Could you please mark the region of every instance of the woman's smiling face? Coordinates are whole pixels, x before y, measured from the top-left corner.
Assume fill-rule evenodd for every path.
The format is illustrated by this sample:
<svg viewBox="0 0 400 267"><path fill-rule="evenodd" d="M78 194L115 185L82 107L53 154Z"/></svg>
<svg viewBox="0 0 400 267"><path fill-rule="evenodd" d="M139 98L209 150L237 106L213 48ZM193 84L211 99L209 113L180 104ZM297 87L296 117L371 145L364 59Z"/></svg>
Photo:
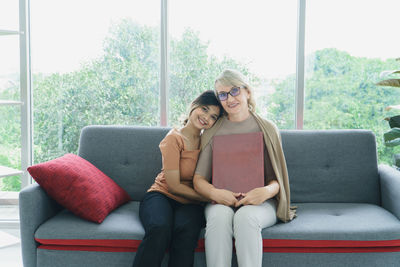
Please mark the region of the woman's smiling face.
<svg viewBox="0 0 400 267"><path fill-rule="evenodd" d="M220 101L224 109L228 114L228 116L238 115L243 114L247 114L249 110L248 105L248 100L250 96L249 91L245 88L240 88L240 94L236 96L232 96L231 94L228 94L228 98L224 101ZM230 92L230 90L235 86L225 86L218 82L217 82L215 86L217 93L217 94L221 92Z"/></svg>
<svg viewBox="0 0 400 267"><path fill-rule="evenodd" d="M193 110L190 115L189 118L190 123L192 123L196 128L201 129L208 129L212 127L218 118L219 116L220 109L218 106L210 105L203 105L205 106L200 106Z"/></svg>

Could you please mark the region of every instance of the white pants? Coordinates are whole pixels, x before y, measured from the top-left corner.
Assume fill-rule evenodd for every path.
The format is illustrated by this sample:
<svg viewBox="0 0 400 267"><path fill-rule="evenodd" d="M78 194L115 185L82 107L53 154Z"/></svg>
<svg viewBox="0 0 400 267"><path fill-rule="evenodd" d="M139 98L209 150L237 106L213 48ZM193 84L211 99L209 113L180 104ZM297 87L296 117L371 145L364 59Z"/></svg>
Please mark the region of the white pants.
<svg viewBox="0 0 400 267"><path fill-rule="evenodd" d="M232 238L235 238L235 244L237 259L239 267L253 267L262 266L262 261L263 249L261 231L264 228L274 225L277 221L276 212L276 199L270 199L259 205L251 205L243 206L235 212L231 207L219 204L208 204L205 209L206 225L205 242L205 246L207 267L230 267L232 259Z"/></svg>

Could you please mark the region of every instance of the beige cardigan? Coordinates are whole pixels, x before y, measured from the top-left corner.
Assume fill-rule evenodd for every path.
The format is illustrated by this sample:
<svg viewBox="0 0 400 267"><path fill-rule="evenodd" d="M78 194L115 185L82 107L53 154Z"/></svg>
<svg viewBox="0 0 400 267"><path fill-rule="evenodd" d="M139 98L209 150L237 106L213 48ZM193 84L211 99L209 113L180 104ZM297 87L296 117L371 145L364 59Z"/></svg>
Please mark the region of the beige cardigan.
<svg viewBox="0 0 400 267"><path fill-rule="evenodd" d="M263 133L266 146L271 162L275 174L280 187L279 194L276 196L278 201L277 214L278 219L286 223L296 217L296 207L290 205L290 188L286 162L283 151L281 141L281 137L277 126L272 122L262 118L254 112L250 112L253 117L255 118ZM207 130L202 134L201 141L201 147L203 150L221 126L222 121L220 118L211 129Z"/></svg>

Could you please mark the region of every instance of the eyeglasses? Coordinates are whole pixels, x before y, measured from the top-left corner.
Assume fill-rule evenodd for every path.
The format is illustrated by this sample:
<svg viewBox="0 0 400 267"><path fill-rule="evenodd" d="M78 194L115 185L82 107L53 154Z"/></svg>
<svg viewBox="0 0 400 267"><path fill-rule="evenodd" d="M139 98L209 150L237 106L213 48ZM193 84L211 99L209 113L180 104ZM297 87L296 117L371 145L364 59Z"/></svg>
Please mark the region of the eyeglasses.
<svg viewBox="0 0 400 267"><path fill-rule="evenodd" d="M229 94L234 97L239 95L240 93L240 89L245 87L241 86L239 87L232 87L230 91L229 92L221 91L217 93L218 98L220 101L224 101L228 99L228 94Z"/></svg>

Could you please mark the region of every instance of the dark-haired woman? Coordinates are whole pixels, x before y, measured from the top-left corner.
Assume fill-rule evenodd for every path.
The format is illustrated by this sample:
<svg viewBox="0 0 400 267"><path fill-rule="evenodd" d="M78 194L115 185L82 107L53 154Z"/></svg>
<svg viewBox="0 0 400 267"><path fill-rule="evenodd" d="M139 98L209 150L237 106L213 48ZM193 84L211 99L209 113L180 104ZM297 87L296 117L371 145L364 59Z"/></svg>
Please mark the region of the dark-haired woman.
<svg viewBox="0 0 400 267"><path fill-rule="evenodd" d="M200 149L200 137L202 130L211 128L218 119L222 113L222 108L213 91L209 90L197 97L191 104L189 115L181 129L172 129L161 142L159 146L162 154L162 170L156 178L154 183L145 195L140 205L139 217L146 232L136 254L133 267L145 267L160 266L166 250L169 250L169 267L186 267L193 266L194 258L194 251L196 247L200 231L205 225L203 202L208 201L193 189L193 177Z"/></svg>

